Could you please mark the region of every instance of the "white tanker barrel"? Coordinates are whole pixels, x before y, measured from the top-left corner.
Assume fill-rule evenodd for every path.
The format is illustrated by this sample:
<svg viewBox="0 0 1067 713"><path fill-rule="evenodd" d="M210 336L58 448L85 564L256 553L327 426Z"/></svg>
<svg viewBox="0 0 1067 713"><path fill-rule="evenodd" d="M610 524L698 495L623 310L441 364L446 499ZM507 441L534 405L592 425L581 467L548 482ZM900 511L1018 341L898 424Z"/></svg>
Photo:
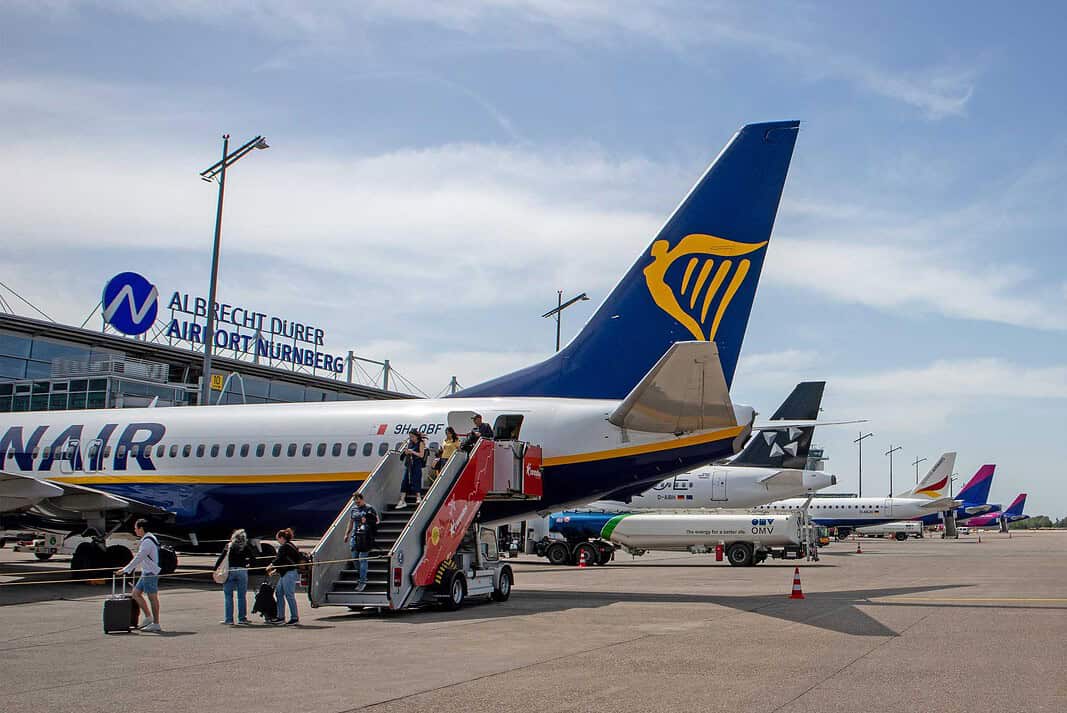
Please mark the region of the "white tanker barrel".
<svg viewBox="0 0 1067 713"><path fill-rule="evenodd" d="M637 513L618 515L605 524L600 536L616 544L639 550L685 550L695 546L711 549L721 542L727 544L738 541L756 542L768 547L782 547L800 544L802 540L801 519L796 513L754 514L674 513Z"/></svg>

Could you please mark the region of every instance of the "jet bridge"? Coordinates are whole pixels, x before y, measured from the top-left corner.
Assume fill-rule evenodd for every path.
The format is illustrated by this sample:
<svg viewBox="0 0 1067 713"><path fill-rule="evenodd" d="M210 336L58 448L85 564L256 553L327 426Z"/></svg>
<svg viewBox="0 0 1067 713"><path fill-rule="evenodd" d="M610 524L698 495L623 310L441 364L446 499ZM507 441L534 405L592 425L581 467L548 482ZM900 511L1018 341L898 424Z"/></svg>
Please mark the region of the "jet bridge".
<svg viewBox="0 0 1067 713"><path fill-rule="evenodd" d="M366 588L358 589L358 568L345 535L354 500L346 504L313 551L308 596L312 606L338 606L401 609L425 603L439 602L450 608L459 607L466 597L487 594L499 602L508 598L513 580L511 568L500 561L494 532L486 528L479 532L476 515L485 500L537 500L542 496L541 447L517 440L493 440L479 439L468 452L459 449L448 461L420 502L398 510L396 504L405 472L401 452L387 454L357 492L379 513L379 525L369 563Z"/></svg>

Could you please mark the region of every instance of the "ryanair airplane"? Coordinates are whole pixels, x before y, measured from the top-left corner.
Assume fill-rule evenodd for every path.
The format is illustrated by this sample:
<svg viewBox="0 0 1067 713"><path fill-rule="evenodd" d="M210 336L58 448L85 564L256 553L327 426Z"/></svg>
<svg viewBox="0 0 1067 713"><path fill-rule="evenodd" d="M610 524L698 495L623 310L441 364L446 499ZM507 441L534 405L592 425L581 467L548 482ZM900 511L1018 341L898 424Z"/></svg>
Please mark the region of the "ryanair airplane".
<svg viewBox="0 0 1067 713"><path fill-rule="evenodd" d="M754 410L733 404L729 393L798 130L798 121L749 124L738 131L575 339L548 360L440 399L13 413L0 415L0 512L42 525L107 527L138 513L152 515L161 531L193 544L226 537L237 526L259 536L287 526L308 537L323 532L362 480L411 429L424 432L432 442L450 425L466 433L476 412L501 434L543 445L543 499L535 502L486 502L481 513L487 523L589 502L623 488L646 488L670 476L739 452L753 428Z"/></svg>

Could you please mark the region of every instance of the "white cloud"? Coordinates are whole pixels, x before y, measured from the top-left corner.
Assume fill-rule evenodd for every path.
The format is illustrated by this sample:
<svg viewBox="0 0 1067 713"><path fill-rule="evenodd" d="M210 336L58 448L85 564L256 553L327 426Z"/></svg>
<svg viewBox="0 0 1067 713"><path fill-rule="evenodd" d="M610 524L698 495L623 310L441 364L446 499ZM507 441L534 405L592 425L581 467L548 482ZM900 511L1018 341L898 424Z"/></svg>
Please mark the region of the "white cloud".
<svg viewBox="0 0 1067 713"><path fill-rule="evenodd" d="M773 25L728 3L644 0L604 3L591 0L459 0L437 3L408 0L373 0L356 4L311 0L296 2L253 0L53 0L39 3L18 3L17 7L68 21L84 9L126 13L157 22L176 20L254 28L267 36L302 41L317 52L349 52L362 45L382 23L403 22L430 25L454 32L528 44L537 33L582 49L591 45L618 46L638 41L654 44L688 62L704 63L708 47L731 46L772 57L810 80L842 79L870 93L915 107L932 119L964 114L974 90L977 67L938 65L905 72L835 49L839 42L821 31L828 23L813 8L801 5L776 7ZM300 54L288 50L282 65Z"/></svg>

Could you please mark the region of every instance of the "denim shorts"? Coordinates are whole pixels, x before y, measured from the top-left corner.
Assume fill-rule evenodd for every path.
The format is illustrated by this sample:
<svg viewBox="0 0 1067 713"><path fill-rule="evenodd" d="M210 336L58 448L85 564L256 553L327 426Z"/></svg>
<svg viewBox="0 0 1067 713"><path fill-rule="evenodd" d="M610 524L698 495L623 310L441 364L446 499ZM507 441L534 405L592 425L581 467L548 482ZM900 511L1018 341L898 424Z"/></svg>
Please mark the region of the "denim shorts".
<svg viewBox="0 0 1067 713"><path fill-rule="evenodd" d="M138 589L145 594L154 594L158 593L158 575L142 573L136 584L134 585L134 589Z"/></svg>

